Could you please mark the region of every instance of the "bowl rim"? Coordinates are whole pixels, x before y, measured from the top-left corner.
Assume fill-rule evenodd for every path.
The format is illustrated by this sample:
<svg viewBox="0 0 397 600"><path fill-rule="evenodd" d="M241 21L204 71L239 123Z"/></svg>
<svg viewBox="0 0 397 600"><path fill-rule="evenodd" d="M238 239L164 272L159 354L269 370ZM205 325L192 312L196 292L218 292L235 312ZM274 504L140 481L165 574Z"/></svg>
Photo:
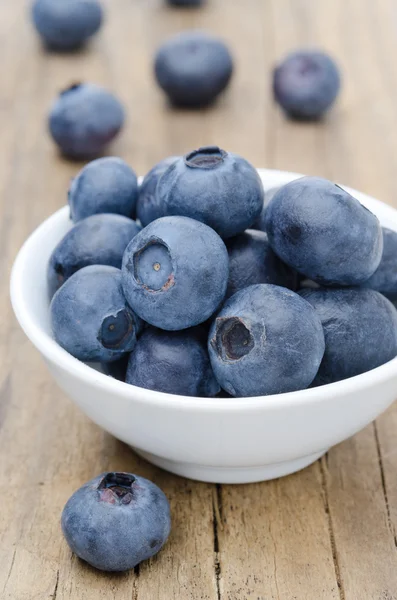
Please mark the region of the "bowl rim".
<svg viewBox="0 0 397 600"><path fill-rule="evenodd" d="M393 377L397 377L397 357L374 369L348 379L318 387L284 393L265 396L230 398L216 398L182 396L140 388L115 379L78 360L63 349L55 341L40 325L30 312L28 299L23 296L23 281L24 267L31 248L39 239L45 239L46 232L50 230L55 222L66 217L69 211L68 206L64 206L41 223L26 240L19 251L12 267L10 283L10 294L12 306L16 317L25 334L47 360L86 384L90 385L133 402L139 401L145 404L173 407L180 410L198 410L220 412L227 412L236 410L279 409L287 407L323 402L336 396L359 392L369 386L375 386ZM265 185L265 190L303 176L302 174L285 171L257 169ZM349 192L359 197L369 199L370 203L377 205L397 221L397 210L372 197L343 185Z"/></svg>

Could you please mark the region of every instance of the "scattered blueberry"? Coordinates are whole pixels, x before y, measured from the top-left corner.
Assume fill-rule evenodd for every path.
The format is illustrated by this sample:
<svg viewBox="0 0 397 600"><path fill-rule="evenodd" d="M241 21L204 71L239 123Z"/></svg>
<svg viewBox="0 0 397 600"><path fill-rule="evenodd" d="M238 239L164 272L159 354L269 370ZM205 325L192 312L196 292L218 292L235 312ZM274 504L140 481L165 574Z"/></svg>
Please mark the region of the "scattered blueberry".
<svg viewBox="0 0 397 600"><path fill-rule="evenodd" d="M127 383L143 388L177 395L207 397L213 397L220 392L220 387L214 376L208 354L205 341L200 340L194 329L168 332L153 328L148 328L142 334L129 358L126 380Z"/></svg>
<svg viewBox="0 0 397 600"><path fill-rule="evenodd" d="M136 174L126 162L116 157L105 157L90 162L83 168L71 182L68 194L68 201L70 206L71 218L76 222L95 214L104 213L113 213L132 218L135 214L135 207L138 195L138 186Z"/></svg>
<svg viewBox="0 0 397 600"><path fill-rule="evenodd" d="M268 205L277 192L281 188L276 187L268 190L264 193L264 200L262 209L258 219L254 223L251 228L257 230L266 232L265 220L265 216Z"/></svg>
<svg viewBox="0 0 397 600"><path fill-rule="evenodd" d="M233 236L247 229L257 220L262 209L264 196L263 187L257 171L250 163L236 154L228 153L215 146L207 146L192 152L174 162L163 175L157 185L158 202L166 215L183 215L200 221L210 226L224 239Z"/></svg>
<svg viewBox="0 0 397 600"><path fill-rule="evenodd" d="M397 355L397 312L391 302L380 293L374 290L350 289L340 290L324 289L312 290L306 289L299 293L313 306L321 320L325 336L325 353L314 384L321 385L346 379L373 369L389 361Z"/></svg>
<svg viewBox="0 0 397 600"><path fill-rule="evenodd" d="M50 297L72 275L82 268L91 265L103 265L112 266L120 269L124 252L131 239L140 231L140 227L132 220L120 215L106 214L97 214L78 222L64 237L55 248L50 258L47 276Z"/></svg>
<svg viewBox="0 0 397 600"><path fill-rule="evenodd" d="M268 206L265 217L265 224L271 246L281 259L302 274L319 283L329 285L359 285L368 279L378 267L381 259L383 244L382 231L378 218L362 205L354 197L334 183L317 177L303 177L280 188Z"/></svg>
<svg viewBox="0 0 397 600"><path fill-rule="evenodd" d="M216 98L227 86L231 78L233 70L233 60L228 48L223 41L200 30L193 30L180 33L167 40L157 51L154 68L157 81L172 103L178 106L196 108L211 104Z"/></svg>
<svg viewBox="0 0 397 600"><path fill-rule="evenodd" d="M167 0L168 4L179 7L198 7L204 4L205 0Z"/></svg>
<svg viewBox="0 0 397 600"><path fill-rule="evenodd" d="M103 12L100 3L96 0L35 0L32 5L32 14L33 22L38 32L46 46L50 49L61 51L67 51L74 50L80 47L92 36L98 31L102 23L103 17Z"/></svg>
<svg viewBox="0 0 397 600"><path fill-rule="evenodd" d="M338 68L333 60L326 54L319 51L303 50L289 54L282 63L275 68L273 75L273 88L275 99L290 117L301 119L316 119L322 116L333 104L340 90L341 80Z"/></svg>
<svg viewBox="0 0 397 600"><path fill-rule="evenodd" d="M215 375L222 388L234 396L246 397L290 392L307 388L316 376L324 351L324 336L320 319L309 303L293 292L284 288L267 284L252 285L238 292L227 301L215 319L210 332L209 341L209 353Z"/></svg>
<svg viewBox="0 0 397 600"><path fill-rule="evenodd" d="M378 291L394 302L397 301L397 234L396 232L386 228L382 228L383 234L383 254L378 268L370 278L362 284L362 287L373 289Z"/></svg>
<svg viewBox="0 0 397 600"><path fill-rule="evenodd" d="M192 219L177 216L158 219L147 226L130 242L124 254L122 269L123 288L128 302L140 317L152 325L167 330L179 330L189 328L205 321L215 312L225 295L228 277L228 257L226 248L220 237L209 227Z"/></svg>
<svg viewBox="0 0 397 600"><path fill-rule="evenodd" d="M55 339L62 348L80 360L89 362L94 361L106 362L119 359L123 354L133 350L141 325L140 321L126 302L121 285L121 271L113 267L98 265L83 268L69 278L53 297L50 308L53 333Z"/></svg>
<svg viewBox="0 0 397 600"><path fill-rule="evenodd" d="M84 485L73 494L64 507L61 521L63 533L72 551L95 568L106 571L125 571L133 568L141 562L155 555L165 543L169 535L171 527L170 507L166 496L156 485L148 480L133 474L121 472L108 472L96 477Z"/></svg>
<svg viewBox="0 0 397 600"><path fill-rule="evenodd" d="M170 165L174 163L179 157L177 156L171 156L157 163L147 174L144 178L139 188L139 192L136 209L137 216L143 227L144 227L154 220L163 216L165 216L164 212L161 208L158 197L156 193L157 184L160 178Z"/></svg>
<svg viewBox="0 0 397 600"><path fill-rule="evenodd" d="M297 275L293 270L281 261L273 251L269 243L266 233L254 230L247 230L237 236L229 239L226 244L229 256L229 275L228 286L226 296L228 298L238 291L254 284L269 283L292 289L296 289L297 285Z"/></svg>
<svg viewBox="0 0 397 600"><path fill-rule="evenodd" d="M62 92L52 106L49 117L49 129L55 142L65 156L76 159L92 158L102 153L106 146L116 137L123 125L124 119L124 110L118 99L106 90L96 85L80 83L71 86Z"/></svg>

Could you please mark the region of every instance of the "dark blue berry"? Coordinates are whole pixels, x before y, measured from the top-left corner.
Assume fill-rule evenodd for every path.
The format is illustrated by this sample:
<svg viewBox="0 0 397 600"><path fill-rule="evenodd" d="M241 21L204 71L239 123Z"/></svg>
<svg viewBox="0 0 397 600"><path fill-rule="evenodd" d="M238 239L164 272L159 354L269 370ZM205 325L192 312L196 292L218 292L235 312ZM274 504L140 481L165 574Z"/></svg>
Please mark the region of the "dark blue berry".
<svg viewBox="0 0 397 600"><path fill-rule="evenodd" d="M165 543L170 533L171 521L169 503L163 492L153 482L133 474L121 472L109 472L101 475L85 484L73 494L64 507L61 521L63 533L72 551L95 568L106 571L125 571L133 568L141 562L155 555Z"/></svg>
<svg viewBox="0 0 397 600"><path fill-rule="evenodd" d="M303 50L291 53L273 72L273 88L275 98L280 105L291 117L301 119L316 119L322 116L333 104L339 92L341 81L339 71L334 61L326 54L319 51Z"/></svg>
<svg viewBox="0 0 397 600"><path fill-rule="evenodd" d="M228 48L222 41L202 31L196 30L181 32L167 40L158 50L155 59L155 75L158 83L173 104L192 108L205 106L213 102L216 98L227 86L231 78L233 70L233 60Z"/></svg>
<svg viewBox="0 0 397 600"><path fill-rule="evenodd" d="M122 215L131 218L135 216L135 208L138 195L138 186L136 174L126 162L116 157L105 157L90 162L72 179L68 194L68 200L73 221L76 222L95 214L106 213L112 213Z"/></svg>
<svg viewBox="0 0 397 600"><path fill-rule="evenodd" d="M55 248L51 255L48 267L47 278L50 297L72 275L82 268L91 265L106 265L121 268L123 254L129 242L141 230L136 222L120 215L106 214L99 214L86 218L75 225L64 237Z"/></svg>
<svg viewBox="0 0 397 600"><path fill-rule="evenodd" d="M202 223L185 217L164 217L152 222L137 235L128 246L124 254L122 268L124 293L130 305L142 319L155 326L167 330L179 330L189 328L205 321L215 312L225 295L229 271L227 250L221 239L213 230Z"/></svg>
<svg viewBox="0 0 397 600"><path fill-rule="evenodd" d="M209 353L215 376L223 389L234 396L245 397L283 393L307 388L316 376L324 351L324 336L320 319L309 303L293 292L284 288L268 284L252 285L238 292L228 300L213 322L209 337Z"/></svg>
<svg viewBox="0 0 397 600"><path fill-rule="evenodd" d="M161 177L157 186L158 201L166 215L180 215L190 217L209 225L223 238L231 237L250 227L258 218L262 209L264 196L263 187L257 172L251 164L240 156L226 152L215 146L208 146L192 152L174 162Z"/></svg>
<svg viewBox="0 0 397 600"><path fill-rule="evenodd" d="M140 320L126 303L121 284L121 271L113 267L96 265L83 268L69 278L53 297L50 308L52 328L55 340L68 352L80 360L105 362L119 359L123 354L133 351L141 325Z"/></svg>

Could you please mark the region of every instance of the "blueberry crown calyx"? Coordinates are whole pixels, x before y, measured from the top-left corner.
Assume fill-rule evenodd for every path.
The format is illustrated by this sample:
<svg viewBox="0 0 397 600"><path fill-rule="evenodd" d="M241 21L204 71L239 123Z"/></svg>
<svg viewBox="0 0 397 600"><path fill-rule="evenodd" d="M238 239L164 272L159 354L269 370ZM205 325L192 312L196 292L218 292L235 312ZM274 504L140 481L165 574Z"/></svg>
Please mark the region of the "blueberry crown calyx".
<svg viewBox="0 0 397 600"><path fill-rule="evenodd" d="M185 156L184 161L186 165L191 168L210 169L215 168L221 164L222 164L227 155L225 151L216 146L206 146L193 151Z"/></svg>

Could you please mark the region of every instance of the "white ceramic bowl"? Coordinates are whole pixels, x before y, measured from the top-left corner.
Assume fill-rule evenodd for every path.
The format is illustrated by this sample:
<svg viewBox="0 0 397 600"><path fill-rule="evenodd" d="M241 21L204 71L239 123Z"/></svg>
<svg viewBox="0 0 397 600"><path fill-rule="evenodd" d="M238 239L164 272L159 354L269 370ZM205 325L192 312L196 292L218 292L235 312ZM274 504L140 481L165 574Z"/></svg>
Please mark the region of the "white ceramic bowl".
<svg viewBox="0 0 397 600"><path fill-rule="evenodd" d="M371 371L344 381L317 388L278 395L251 398L212 399L177 396L146 390L117 381L80 362L58 346L51 336L46 278L47 262L54 247L71 227L68 208L64 207L49 218L31 235L18 254L11 276L11 299L17 319L28 337L41 353L57 383L95 423L134 448L136 452L155 464L176 474L203 481L223 483L240 483L266 480L286 475L303 468L322 456L330 447L353 435L373 420L393 402L397 395L397 358ZM397 230L397 211L374 199L353 190L349 190L381 219L382 224ZM301 176L286 172L259 170L266 190Z"/></svg>

